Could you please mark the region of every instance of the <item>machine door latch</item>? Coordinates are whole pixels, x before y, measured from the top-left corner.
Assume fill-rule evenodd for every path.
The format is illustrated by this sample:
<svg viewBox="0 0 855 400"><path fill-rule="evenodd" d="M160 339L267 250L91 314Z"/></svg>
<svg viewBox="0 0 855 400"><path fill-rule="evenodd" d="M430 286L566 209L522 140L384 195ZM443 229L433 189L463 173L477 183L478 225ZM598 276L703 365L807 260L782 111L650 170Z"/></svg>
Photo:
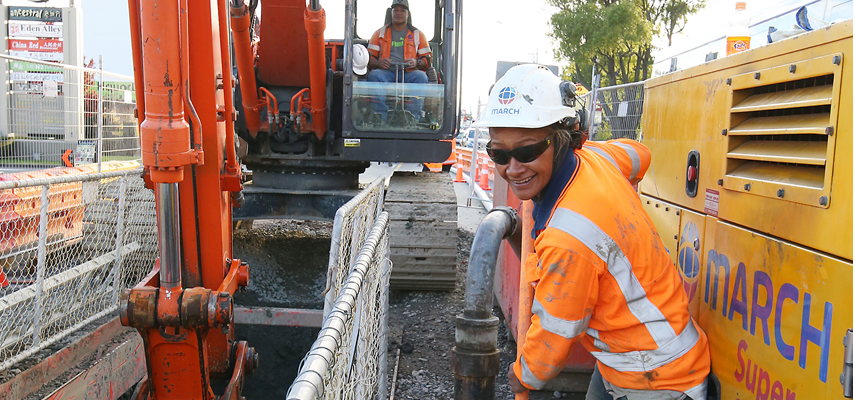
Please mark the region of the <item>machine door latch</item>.
<svg viewBox="0 0 855 400"><path fill-rule="evenodd" d="M698 191L700 160L700 153L696 150L691 150L688 156L686 170L685 191L688 196L692 198L696 197Z"/></svg>

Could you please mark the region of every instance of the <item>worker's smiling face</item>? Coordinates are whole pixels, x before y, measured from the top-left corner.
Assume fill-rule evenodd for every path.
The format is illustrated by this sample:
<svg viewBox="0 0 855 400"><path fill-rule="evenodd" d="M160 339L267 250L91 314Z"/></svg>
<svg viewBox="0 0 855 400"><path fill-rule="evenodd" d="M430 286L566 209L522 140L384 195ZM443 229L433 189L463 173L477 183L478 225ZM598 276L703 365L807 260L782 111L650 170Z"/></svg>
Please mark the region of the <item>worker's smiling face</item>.
<svg viewBox="0 0 855 400"><path fill-rule="evenodd" d="M554 145L550 145L539 157L527 163L523 163L512 157L508 163L504 165L496 164L497 171L502 178L507 181L511 189L518 199L525 200L532 199L544 189L551 177L553 170ZM491 148L501 150L511 150L521 147L540 143L552 133L552 129L548 127L534 129L505 127L505 128L490 128L491 142Z"/></svg>
<svg viewBox="0 0 855 400"><path fill-rule="evenodd" d="M406 23L408 15L408 9L402 5L395 5L392 9L392 19L393 23L398 25Z"/></svg>

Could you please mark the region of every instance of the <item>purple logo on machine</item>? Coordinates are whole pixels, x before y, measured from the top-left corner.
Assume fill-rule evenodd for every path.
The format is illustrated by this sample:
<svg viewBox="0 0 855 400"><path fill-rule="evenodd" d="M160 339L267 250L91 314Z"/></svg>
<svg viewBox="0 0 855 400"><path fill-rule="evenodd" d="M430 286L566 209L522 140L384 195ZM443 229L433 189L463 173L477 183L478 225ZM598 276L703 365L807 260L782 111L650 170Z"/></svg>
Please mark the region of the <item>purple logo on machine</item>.
<svg viewBox="0 0 855 400"><path fill-rule="evenodd" d="M682 277L684 288L690 300L694 298L698 284L698 276L700 267L699 246L699 234L697 225L691 222L685 226L681 236L678 251L678 264Z"/></svg>

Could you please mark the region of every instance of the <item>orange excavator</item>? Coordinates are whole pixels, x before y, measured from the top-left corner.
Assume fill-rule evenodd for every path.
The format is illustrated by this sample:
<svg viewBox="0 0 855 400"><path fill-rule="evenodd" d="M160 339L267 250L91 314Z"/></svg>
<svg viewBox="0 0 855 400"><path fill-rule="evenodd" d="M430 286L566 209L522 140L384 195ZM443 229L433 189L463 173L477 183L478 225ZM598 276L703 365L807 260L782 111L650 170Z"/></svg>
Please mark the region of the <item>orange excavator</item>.
<svg viewBox="0 0 855 400"><path fill-rule="evenodd" d="M156 195L159 258L151 273L139 284L125 293L120 303L121 323L139 330L145 346L147 376L133 396L138 399L239 399L245 376L257 366L257 354L246 342L235 340L233 296L237 289L248 284L249 268L232 254L232 220L264 218L331 219L338 207L349 199L358 187L358 175L373 161L400 162L442 162L449 157L457 126L460 59L458 55L460 2L434 0L430 44L434 55L427 84L384 84L369 82L352 71L352 46L368 43L357 27L357 0L345 0L343 39L325 39L326 13L317 0L269 0L259 1L227 0L190 1L128 0L142 153L146 182ZM396 107L418 97L425 102L420 116ZM242 163L252 172L252 181L247 183L237 151L239 136L248 147ZM390 112L387 121L379 117L370 105L385 96ZM211 384L214 378L228 382L216 394ZM265 23L259 24L256 15L262 9Z"/></svg>

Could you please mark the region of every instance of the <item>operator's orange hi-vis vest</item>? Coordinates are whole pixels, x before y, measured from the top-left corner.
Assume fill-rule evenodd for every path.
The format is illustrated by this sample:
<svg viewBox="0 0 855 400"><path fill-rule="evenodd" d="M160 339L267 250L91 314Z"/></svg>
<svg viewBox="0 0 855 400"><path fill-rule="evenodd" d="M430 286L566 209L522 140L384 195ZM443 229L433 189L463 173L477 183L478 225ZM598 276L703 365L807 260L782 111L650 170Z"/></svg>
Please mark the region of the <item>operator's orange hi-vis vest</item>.
<svg viewBox="0 0 855 400"><path fill-rule="evenodd" d="M428 41L422 32L417 29L408 29L405 41L404 52L404 59L415 59L424 58L426 67L431 64L432 53ZM391 47L390 43L391 37L391 24L379 29L374 33L369 41L368 50L371 56L379 59L386 58L390 58ZM414 69L408 69L407 72L411 71Z"/></svg>
<svg viewBox="0 0 855 400"><path fill-rule="evenodd" d="M618 139L606 143L588 142L580 149L567 154L561 167L556 170L535 213L535 252L525 260L526 278L535 288L531 329L527 332L524 348L514 368L522 383L530 389L539 389L558 374L566 363L571 345L579 340L596 358L607 389L634 398L664 399L679 398L683 393L697 400L705 397L707 376L710 370L710 358L707 338L688 313L688 300L675 267L630 182L640 180L650 163L650 151L637 141Z"/></svg>

